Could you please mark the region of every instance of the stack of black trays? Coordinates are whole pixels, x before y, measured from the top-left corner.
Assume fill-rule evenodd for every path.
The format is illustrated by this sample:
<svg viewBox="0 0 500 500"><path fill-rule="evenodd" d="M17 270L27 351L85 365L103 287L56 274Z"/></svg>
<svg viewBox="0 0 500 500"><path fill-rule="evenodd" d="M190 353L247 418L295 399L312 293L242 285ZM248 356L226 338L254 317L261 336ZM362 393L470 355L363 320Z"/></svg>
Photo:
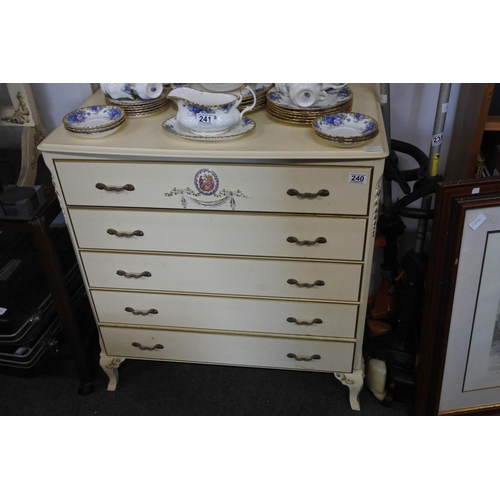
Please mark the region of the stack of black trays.
<svg viewBox="0 0 500 500"><path fill-rule="evenodd" d="M56 355L63 340L62 329L31 234L1 232L0 237L0 373L26 377L36 376L42 367ZM89 304L87 299L67 228L50 228L54 241L73 306L77 312Z"/></svg>

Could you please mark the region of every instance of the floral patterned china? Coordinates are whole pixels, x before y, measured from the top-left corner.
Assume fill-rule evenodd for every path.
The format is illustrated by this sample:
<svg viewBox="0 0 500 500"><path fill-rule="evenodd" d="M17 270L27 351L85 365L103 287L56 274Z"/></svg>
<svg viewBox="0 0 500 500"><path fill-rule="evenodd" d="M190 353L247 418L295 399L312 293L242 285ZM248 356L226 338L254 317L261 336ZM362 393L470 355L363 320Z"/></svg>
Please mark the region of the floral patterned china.
<svg viewBox="0 0 500 500"><path fill-rule="evenodd" d="M72 111L64 116L62 122L65 128L70 132L78 134L83 137L94 138L107 136L116 131L125 121L126 116L124 110L119 106L97 105L96 106L84 107L76 109Z"/></svg>
<svg viewBox="0 0 500 500"><path fill-rule="evenodd" d="M201 134L184 127L175 117L165 121L162 125L163 130L170 134L186 139L201 141L220 141L236 139L251 132L256 126L254 121L246 117L242 118L240 122L230 127L227 131L217 135L211 135Z"/></svg>
<svg viewBox="0 0 500 500"><path fill-rule="evenodd" d="M180 88L176 88L169 93L167 98L172 100L176 103L178 108L176 117L179 123L197 135L215 135L224 133L232 126L240 123L245 112L251 110L255 106L256 100L256 96L250 88L250 91L254 96L253 103L241 110L237 109L243 98L241 93L215 93L195 90L189 87L184 87Z"/></svg>
<svg viewBox="0 0 500 500"><path fill-rule="evenodd" d="M343 104L350 101L352 98L352 90L348 87L344 87L338 90L327 91L327 97L323 100L318 102L306 109L311 110L322 110ZM302 111L304 108L294 103L290 97L279 92L276 87L272 87L267 94L267 99L278 106L284 109L289 110Z"/></svg>
<svg viewBox="0 0 500 500"><path fill-rule="evenodd" d="M379 129L377 121L369 116L359 113L339 113L335 114L329 114L323 115L313 122L312 126L315 133L320 137L339 146L357 146L366 142L372 139L378 135Z"/></svg>
<svg viewBox="0 0 500 500"><path fill-rule="evenodd" d="M101 83L100 86L103 93L112 99L143 100L157 99L163 91L163 83Z"/></svg>
<svg viewBox="0 0 500 500"><path fill-rule="evenodd" d="M256 101L255 106L252 110L248 110L247 113L254 112L264 108L266 104L266 93L275 85L272 83L250 83L241 85L246 85L242 88L240 87L236 90L230 92L235 93L239 92L243 97L241 102L238 108L241 110L248 106L253 101L253 97L249 90L252 90L256 96ZM171 88L189 87L195 89L195 90L206 91L204 84L196 83L173 83Z"/></svg>
<svg viewBox="0 0 500 500"><path fill-rule="evenodd" d="M165 89L162 84L162 92L160 96L155 99L145 100L119 100L110 98L107 94L103 95L107 104L118 105L123 108L127 116L131 118L147 116L167 109L169 108L171 103L167 99L166 97L170 89Z"/></svg>

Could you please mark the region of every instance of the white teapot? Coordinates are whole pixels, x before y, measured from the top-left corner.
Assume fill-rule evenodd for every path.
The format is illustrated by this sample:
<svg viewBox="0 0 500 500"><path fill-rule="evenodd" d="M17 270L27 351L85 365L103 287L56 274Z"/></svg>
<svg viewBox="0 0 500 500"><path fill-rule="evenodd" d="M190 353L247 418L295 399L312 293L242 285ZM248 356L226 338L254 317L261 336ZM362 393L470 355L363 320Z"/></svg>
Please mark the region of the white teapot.
<svg viewBox="0 0 500 500"><path fill-rule="evenodd" d="M245 108L241 111L238 109L243 97L240 93L236 94L230 93L219 93L198 91L188 87L183 87L172 90L166 97L177 103L178 110L176 118L180 124L185 127L193 133L210 135L213 134L222 134L232 126L240 123L245 113L255 107L256 99L255 94L251 88L247 87L254 98L253 103Z"/></svg>

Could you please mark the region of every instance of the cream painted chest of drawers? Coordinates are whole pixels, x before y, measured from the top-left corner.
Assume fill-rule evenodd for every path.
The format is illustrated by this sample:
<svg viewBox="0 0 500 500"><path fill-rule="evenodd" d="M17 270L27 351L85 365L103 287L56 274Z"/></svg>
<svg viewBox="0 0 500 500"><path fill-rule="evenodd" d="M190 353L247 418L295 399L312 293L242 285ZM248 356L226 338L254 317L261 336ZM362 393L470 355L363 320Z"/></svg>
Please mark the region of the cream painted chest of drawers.
<svg viewBox="0 0 500 500"><path fill-rule="evenodd" d="M249 135L233 141L213 143L189 141L166 134L160 125L175 113L173 109L145 118L129 119L119 131L104 139L80 139L59 126L40 146L54 182L77 255L100 334L101 366L109 377L108 390L116 390L119 365L128 358L330 372L349 389L351 408L358 409L364 374L362 344L382 172L388 148L375 84L353 84L354 110L376 118L382 131L366 148L336 148L325 143L308 128L276 122L263 110L250 115L257 125ZM85 105L105 103L98 91Z"/></svg>

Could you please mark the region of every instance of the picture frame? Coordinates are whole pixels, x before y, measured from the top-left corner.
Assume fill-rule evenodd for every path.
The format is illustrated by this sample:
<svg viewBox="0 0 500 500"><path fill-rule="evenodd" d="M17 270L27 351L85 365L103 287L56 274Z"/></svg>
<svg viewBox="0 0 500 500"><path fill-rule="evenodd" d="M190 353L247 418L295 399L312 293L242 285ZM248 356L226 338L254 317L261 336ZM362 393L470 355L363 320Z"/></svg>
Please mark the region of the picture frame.
<svg viewBox="0 0 500 500"><path fill-rule="evenodd" d="M493 177L453 182L442 182L437 187L427 277L427 282L420 342L415 401L415 415L455 415L500 414L500 330L500 178Z"/></svg>

